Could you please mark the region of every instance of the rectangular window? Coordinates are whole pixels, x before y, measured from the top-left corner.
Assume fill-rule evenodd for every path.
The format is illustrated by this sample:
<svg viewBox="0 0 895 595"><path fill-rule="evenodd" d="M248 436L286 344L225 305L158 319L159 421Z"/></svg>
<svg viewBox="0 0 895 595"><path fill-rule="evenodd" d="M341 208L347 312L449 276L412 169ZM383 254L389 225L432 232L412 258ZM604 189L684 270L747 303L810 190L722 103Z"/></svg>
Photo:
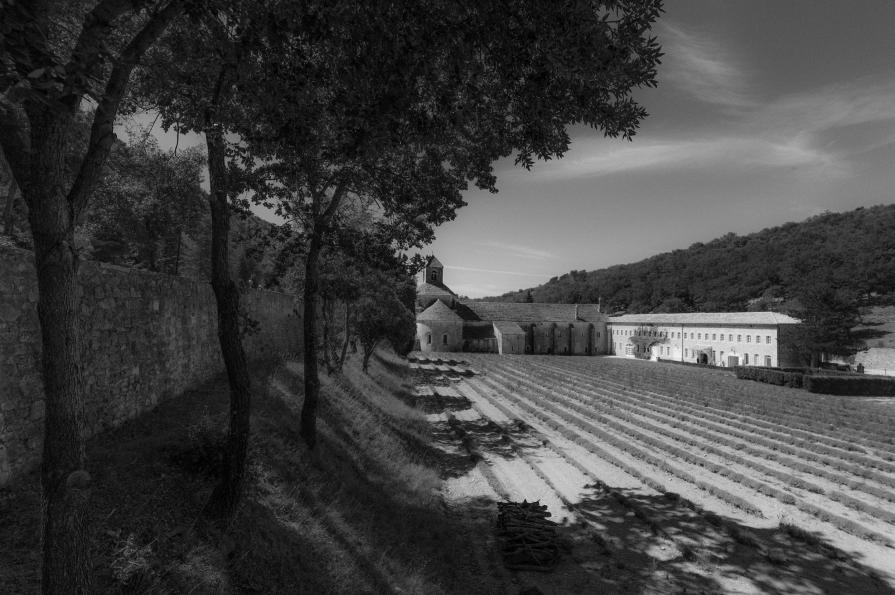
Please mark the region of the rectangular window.
<svg viewBox="0 0 895 595"><path fill-rule="evenodd" d="M431 333L427 333L427 344L431 344L432 342L432 338Z"/></svg>
<svg viewBox="0 0 895 595"><path fill-rule="evenodd" d="M768 367L772 367L772 360L771 356L765 356L765 366Z"/></svg>
<svg viewBox="0 0 895 595"><path fill-rule="evenodd" d="M716 340L716 335L714 332L712 335L712 339L713 341Z"/></svg>
<svg viewBox="0 0 895 595"><path fill-rule="evenodd" d="M699 332L697 336L699 341L700 340L702 339L702 334L700 333Z"/></svg>
<svg viewBox="0 0 895 595"><path fill-rule="evenodd" d="M442 342L443 345L447 345L448 343L448 335L443 333Z"/></svg>
<svg viewBox="0 0 895 595"><path fill-rule="evenodd" d="M747 335L746 338L746 342L749 343L751 342L751 335Z"/></svg>
<svg viewBox="0 0 895 595"><path fill-rule="evenodd" d="M766 336L766 344L771 344L771 336Z"/></svg>
<svg viewBox="0 0 895 595"><path fill-rule="evenodd" d="M737 342L741 342L742 341L741 336L742 335L737 335Z"/></svg>
<svg viewBox="0 0 895 595"><path fill-rule="evenodd" d="M721 335L720 333L720 340L723 341L724 341L725 334L724 336L723 332Z"/></svg>
<svg viewBox="0 0 895 595"><path fill-rule="evenodd" d="M758 354L754 354L754 365L759 366L760 364L759 356Z"/></svg>
<svg viewBox="0 0 895 595"><path fill-rule="evenodd" d="M690 338L691 340L694 339L694 333L691 332L690 334Z"/></svg>
<svg viewBox="0 0 895 595"><path fill-rule="evenodd" d="M745 354L744 355L744 365L748 365L749 363L749 354L747 353Z"/></svg>

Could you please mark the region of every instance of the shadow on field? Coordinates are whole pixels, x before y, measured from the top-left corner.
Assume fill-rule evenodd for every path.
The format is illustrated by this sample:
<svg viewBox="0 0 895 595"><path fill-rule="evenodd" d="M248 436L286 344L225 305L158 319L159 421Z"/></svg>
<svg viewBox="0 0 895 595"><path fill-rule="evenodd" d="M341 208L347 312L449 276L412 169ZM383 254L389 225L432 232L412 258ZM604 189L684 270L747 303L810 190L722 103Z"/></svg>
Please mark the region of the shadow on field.
<svg viewBox="0 0 895 595"><path fill-rule="evenodd" d="M605 560L599 570L611 572L618 560L631 574L628 579L656 592L721 593L729 592L861 594L892 594L895 590L848 554L831 546L820 537L796 530L752 528L709 512L697 512L673 494L651 496L627 493L623 490L606 488L593 490L574 508L588 522L592 537Z"/></svg>

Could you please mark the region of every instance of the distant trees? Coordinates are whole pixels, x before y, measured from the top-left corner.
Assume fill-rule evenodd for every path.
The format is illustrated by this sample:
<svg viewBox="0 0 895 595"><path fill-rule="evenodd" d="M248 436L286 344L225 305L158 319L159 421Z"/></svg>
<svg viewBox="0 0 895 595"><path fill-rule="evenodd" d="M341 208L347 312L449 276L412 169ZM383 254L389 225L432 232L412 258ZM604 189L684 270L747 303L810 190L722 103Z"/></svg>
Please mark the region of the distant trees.
<svg viewBox="0 0 895 595"><path fill-rule="evenodd" d="M859 209L845 213L826 213L799 223L790 223L745 236L729 234L707 243L698 243L685 250L676 250L630 264L613 266L581 275L581 271L553 278L541 286L504 295L496 299L520 302L529 290L537 302L572 303L576 301L596 302L601 294L606 312L624 311L635 313L680 311L746 311L752 299L754 308L779 309L782 286L791 293L810 285L818 267L825 269L824 276L840 287L850 287L861 304L888 304L895 298L895 205Z"/></svg>
<svg viewBox="0 0 895 595"><path fill-rule="evenodd" d="M116 142L113 146L105 175L93 193L85 226L93 246L93 258L126 266L177 275L181 269L182 235L195 235L207 207L207 195L201 187L202 170L205 163L205 155L201 150L194 148L177 152L160 150L154 138L146 132L141 134L132 134L128 143Z"/></svg>

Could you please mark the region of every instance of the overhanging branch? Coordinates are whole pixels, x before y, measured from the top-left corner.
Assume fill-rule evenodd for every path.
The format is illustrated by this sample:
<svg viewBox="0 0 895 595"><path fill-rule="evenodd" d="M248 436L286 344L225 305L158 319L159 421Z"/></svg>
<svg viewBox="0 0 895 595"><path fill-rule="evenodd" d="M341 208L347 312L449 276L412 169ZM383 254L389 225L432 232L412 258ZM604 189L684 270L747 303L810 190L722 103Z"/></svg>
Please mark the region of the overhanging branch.
<svg viewBox="0 0 895 595"><path fill-rule="evenodd" d="M131 73L139 60L146 51L164 31L167 26L185 10L185 3L179 0L175 0L153 16L124 49L116 62L99 103L94 118L87 150L76 179L69 194L68 199L73 219L77 220L85 209L89 194L99 178L101 171L115 138L113 129L119 106L124 96Z"/></svg>

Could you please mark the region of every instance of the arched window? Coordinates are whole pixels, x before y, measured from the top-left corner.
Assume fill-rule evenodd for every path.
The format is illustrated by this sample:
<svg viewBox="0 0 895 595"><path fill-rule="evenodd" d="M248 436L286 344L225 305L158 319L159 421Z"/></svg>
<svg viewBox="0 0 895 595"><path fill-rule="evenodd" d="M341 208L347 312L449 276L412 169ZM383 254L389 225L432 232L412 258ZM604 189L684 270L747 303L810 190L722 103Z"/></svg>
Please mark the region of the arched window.
<svg viewBox="0 0 895 595"><path fill-rule="evenodd" d="M432 270L430 274L430 279L434 281L437 281L438 279L438 274L437 270Z"/></svg>
<svg viewBox="0 0 895 595"><path fill-rule="evenodd" d="M443 345L447 345L448 343L448 334L444 333L442 337L442 343Z"/></svg>

